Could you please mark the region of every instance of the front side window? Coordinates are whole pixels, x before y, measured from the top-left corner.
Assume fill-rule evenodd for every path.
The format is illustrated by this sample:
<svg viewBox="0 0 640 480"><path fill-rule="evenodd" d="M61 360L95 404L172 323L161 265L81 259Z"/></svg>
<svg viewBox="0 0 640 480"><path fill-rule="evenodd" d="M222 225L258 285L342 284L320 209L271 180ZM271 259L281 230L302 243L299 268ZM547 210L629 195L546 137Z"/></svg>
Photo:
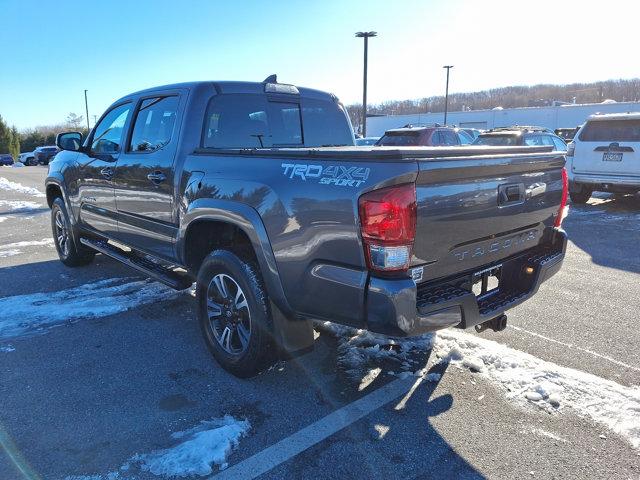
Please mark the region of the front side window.
<svg viewBox="0 0 640 480"><path fill-rule="evenodd" d="M123 104L109 111L95 128L91 145L91 152L101 154L114 154L120 152L123 130L131 108L131 104Z"/></svg>
<svg viewBox="0 0 640 480"><path fill-rule="evenodd" d="M210 103L206 116L203 146L210 148L254 148L288 146L303 146L303 139L299 105L295 103L269 101L265 95L255 94L228 94L214 97Z"/></svg>
<svg viewBox="0 0 640 480"><path fill-rule="evenodd" d="M151 98L143 100L137 113L134 126L133 132L129 146L129 150L133 152L153 152L162 148L170 142L176 117L178 105L178 96Z"/></svg>

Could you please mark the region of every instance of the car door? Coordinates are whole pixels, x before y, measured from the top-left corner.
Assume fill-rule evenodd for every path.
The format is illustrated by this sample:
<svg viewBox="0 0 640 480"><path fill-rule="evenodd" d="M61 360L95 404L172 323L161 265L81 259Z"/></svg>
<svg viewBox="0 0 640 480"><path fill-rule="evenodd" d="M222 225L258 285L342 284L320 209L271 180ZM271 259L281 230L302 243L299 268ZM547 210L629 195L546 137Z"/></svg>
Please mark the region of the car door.
<svg viewBox="0 0 640 480"><path fill-rule="evenodd" d="M173 255L173 244L177 231L176 218L174 212L174 161L177 145L178 119L182 94L174 92L140 98L132 121L133 127L126 149L120 156L116 166L114 179L115 199L118 215L118 238L125 243L150 253L170 259Z"/></svg>
<svg viewBox="0 0 640 480"><path fill-rule="evenodd" d="M113 178L116 162L121 152L124 134L128 125L132 104L128 102L115 106L105 113L94 129L87 141L85 151L78 154L77 161L80 166L78 170L78 199L80 207L79 219L82 225L100 232L110 237L114 236L117 232L117 219L113 183Z"/></svg>

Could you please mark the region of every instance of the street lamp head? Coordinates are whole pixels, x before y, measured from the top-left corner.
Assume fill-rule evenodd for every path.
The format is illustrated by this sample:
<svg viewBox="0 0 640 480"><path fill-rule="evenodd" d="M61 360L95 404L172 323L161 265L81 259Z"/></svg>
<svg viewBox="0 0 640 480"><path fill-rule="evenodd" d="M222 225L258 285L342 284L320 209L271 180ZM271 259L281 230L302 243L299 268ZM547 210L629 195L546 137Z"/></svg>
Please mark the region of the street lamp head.
<svg viewBox="0 0 640 480"><path fill-rule="evenodd" d="M455 67L452 65L446 65L441 68L444 68L449 69Z"/></svg>
<svg viewBox="0 0 640 480"><path fill-rule="evenodd" d="M357 32L355 35L356 37L361 38L375 37L377 36L377 32L373 31L368 31L370 32Z"/></svg>

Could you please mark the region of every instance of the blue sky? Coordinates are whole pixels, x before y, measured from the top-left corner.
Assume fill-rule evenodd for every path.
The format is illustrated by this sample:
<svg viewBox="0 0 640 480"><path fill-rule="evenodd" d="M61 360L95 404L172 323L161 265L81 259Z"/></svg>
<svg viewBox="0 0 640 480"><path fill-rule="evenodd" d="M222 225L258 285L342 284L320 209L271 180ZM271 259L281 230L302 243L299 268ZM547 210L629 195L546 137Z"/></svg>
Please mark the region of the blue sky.
<svg viewBox="0 0 640 480"><path fill-rule="evenodd" d="M99 2L0 0L3 21L0 30L0 43L5 47L0 82L0 113L7 122L23 129L37 125L61 123L70 111L84 115L83 89L89 89L90 124L113 100L135 90L168 83L208 79L263 80L268 74L277 73L280 81L332 91L346 104L360 101L362 93L362 40L353 37L358 30L377 30L380 37L370 40L369 102L443 94L444 86L443 64L452 64L450 89L455 93L516 84L564 83L640 76L640 55L636 54L638 2L591 2L538 0L534 2L453 0L443 1L349 1L345 0L303 1L162 1L112 0Z"/></svg>

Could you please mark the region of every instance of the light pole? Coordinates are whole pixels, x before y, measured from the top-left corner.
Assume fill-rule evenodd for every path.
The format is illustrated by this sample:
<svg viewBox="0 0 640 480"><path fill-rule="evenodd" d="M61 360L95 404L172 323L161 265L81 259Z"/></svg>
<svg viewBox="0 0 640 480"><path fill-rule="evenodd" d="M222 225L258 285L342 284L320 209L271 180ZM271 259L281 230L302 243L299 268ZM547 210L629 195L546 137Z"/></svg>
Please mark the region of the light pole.
<svg viewBox="0 0 640 480"><path fill-rule="evenodd" d="M364 60L363 83L363 107L362 130L362 136L366 138L366 123L367 101L367 75L368 53L368 38L377 36L377 32L373 31L367 32L357 32L355 35L356 37L364 39Z"/></svg>
<svg viewBox="0 0 640 480"><path fill-rule="evenodd" d="M453 68L453 65L446 65L442 67L447 70L446 79L445 101L444 120L444 125L447 125L448 102L448 98L449 78L449 73L451 68Z"/></svg>
<svg viewBox="0 0 640 480"><path fill-rule="evenodd" d="M86 118L87 124L87 128L88 132L87 133L90 131L89 120L88 108L87 93L88 90L86 89L84 90L85 102Z"/></svg>

